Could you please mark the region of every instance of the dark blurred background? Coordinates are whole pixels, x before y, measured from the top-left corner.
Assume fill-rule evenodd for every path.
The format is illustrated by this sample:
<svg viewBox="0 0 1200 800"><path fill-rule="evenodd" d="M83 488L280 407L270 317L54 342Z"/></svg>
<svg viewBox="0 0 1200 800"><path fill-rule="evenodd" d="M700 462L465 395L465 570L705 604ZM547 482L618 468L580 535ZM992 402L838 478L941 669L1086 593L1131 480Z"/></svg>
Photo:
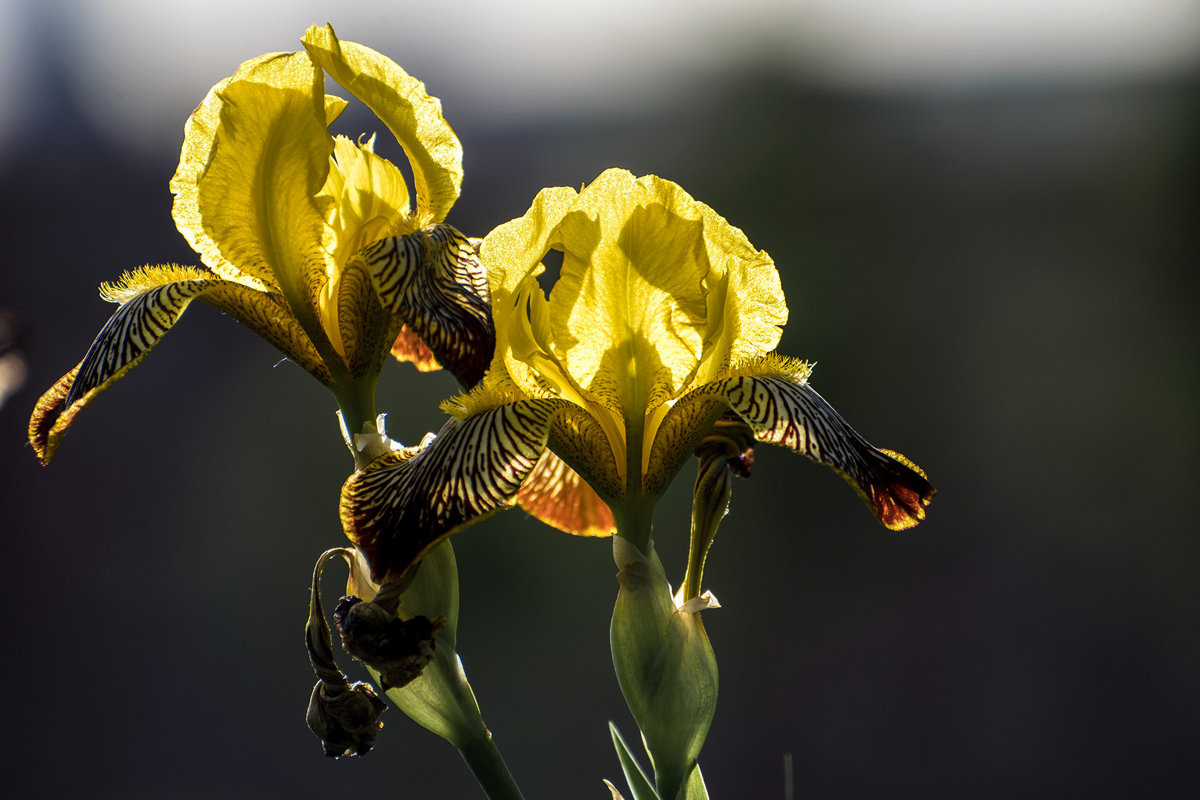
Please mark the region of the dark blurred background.
<svg viewBox="0 0 1200 800"><path fill-rule="evenodd" d="M1197 538L1197 222L1200 212L1200 22L1193 3L1062 3L1062 19L1029 3L945 12L921 0L789 6L764 0L733 11L706 4L616 2L571 13L550 5L426 7L392 3L341 13L318 5L94 3L4 4L4 120L0 127L0 335L0 395L0 521L6 553L2 792L12 798L475 798L480 794L454 749L392 710L374 751L361 760L328 761L302 721L312 681L301 638L313 559L342 540L335 500L350 467L327 392L248 331L197 303L157 352L81 416L51 468L39 468L23 436L36 397L77 362L110 312L93 288L142 263L198 262L171 222L169 190L185 118L209 87L254 54L292 48L307 24L331 18L342 37L375 46L427 82L463 141L467 180L449 222L475 235L522 213L541 186L582 184L610 165L671 178L740 227L777 261L792 315L779 350L819 362L812 383L870 440L916 459L941 490L923 526L902 535L883 531L836 476L784 451L760 447L752 480L739 482L705 577L725 606L705 617L723 671L719 709L701 761L713 798L784 798L784 757L792 758L796 798L1194 797L1200 784L1200 543ZM622 784L605 723L637 736L611 674L606 628L616 585L609 543L566 537L513 510L455 537L462 579L461 655L501 749L528 798L606 798L602 776ZM455 389L452 379L393 366L380 384L393 435L409 443L442 424L436 403ZM690 467L659 508L655 536L671 575L683 575ZM399 160L398 147L368 114L348 112L338 131L380 131L379 150Z"/></svg>

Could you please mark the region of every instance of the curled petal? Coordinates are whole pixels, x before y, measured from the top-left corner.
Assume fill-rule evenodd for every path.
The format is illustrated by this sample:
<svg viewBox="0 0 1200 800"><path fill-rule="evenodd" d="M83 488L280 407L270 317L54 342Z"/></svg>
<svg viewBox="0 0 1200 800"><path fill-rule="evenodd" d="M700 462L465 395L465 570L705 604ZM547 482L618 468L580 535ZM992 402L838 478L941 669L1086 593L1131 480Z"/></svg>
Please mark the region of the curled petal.
<svg viewBox="0 0 1200 800"><path fill-rule="evenodd" d="M408 329L426 345L438 362L451 371L465 387L471 387L481 379L492 357L495 341L487 277L478 257L478 243L448 225L437 225L417 233L380 240L351 257L348 268L359 266L371 275L382 307L402 318Z"/></svg>
<svg viewBox="0 0 1200 800"><path fill-rule="evenodd" d="M345 266L329 285L334 297L330 305L336 304L336 326L337 344L351 376L356 377L378 374L389 353L390 345L396 338L403 324L401 319L388 313L379 304L371 275L360 260Z"/></svg>
<svg viewBox="0 0 1200 800"><path fill-rule="evenodd" d="M553 419L570 404L557 400L525 400L478 412L465 419L451 419L432 442L415 454L411 448L384 454L348 479L341 493L341 519L347 535L364 554L376 583L399 578L427 552L456 531L496 511L513 505L521 487L545 451Z"/></svg>
<svg viewBox="0 0 1200 800"><path fill-rule="evenodd" d="M316 312L319 294L327 279L329 254L325 250L326 226L317 198L329 171L333 140L326 129L327 111L321 72L304 53L268 55L245 64L232 79L218 86L197 112L206 124L190 126L180 167L170 185L176 194L176 221L186 238L205 247L206 263L211 260L209 242L224 261L284 295L301 324L324 352L328 347Z"/></svg>
<svg viewBox="0 0 1200 800"><path fill-rule="evenodd" d="M323 382L329 383L328 372L288 310L266 294L239 283L226 281L202 269L169 266L144 268L127 274L119 283L102 287L106 298L122 303L103 327L80 364L61 379L38 401L30 422L29 437L39 461L49 464L63 435L83 408L140 362L167 333L193 299L202 299L245 323Z"/></svg>
<svg viewBox="0 0 1200 800"><path fill-rule="evenodd" d="M925 508L937 492L923 471L909 460L893 452L875 448L861 436L807 383L808 365L779 358L769 358L696 390L681 400L664 419L658 435L674 437L660 444L656 439L653 468L665 473L682 458L667 442L697 443L708 430L702 423L697 428L695 420L704 420L713 410L712 398L718 398L752 428L758 441L785 446L835 470L854 488L884 526L895 531L913 527L925 518Z"/></svg>
<svg viewBox="0 0 1200 800"><path fill-rule="evenodd" d="M412 166L417 198L416 227L442 222L459 195L462 178L462 149L458 139L442 114L440 101L427 93L423 83L410 76L389 58L365 46L347 41L339 41L330 25L319 27L314 25L306 33L302 41L312 60L329 73L340 85L366 105L384 122L404 149Z"/></svg>
<svg viewBox="0 0 1200 800"><path fill-rule="evenodd" d="M230 83L255 70L258 65L274 58L278 54L267 54L243 63L235 75L221 81L214 86L186 122L179 165L170 183L170 190L175 196L172 211L178 230L200 256L203 263L219 275L228 279L254 283L259 288L278 289L273 275L268 272L249 274L229 261L204 225L199 202L199 185L214 155L224 100L222 93ZM327 112L336 114L336 106Z"/></svg>

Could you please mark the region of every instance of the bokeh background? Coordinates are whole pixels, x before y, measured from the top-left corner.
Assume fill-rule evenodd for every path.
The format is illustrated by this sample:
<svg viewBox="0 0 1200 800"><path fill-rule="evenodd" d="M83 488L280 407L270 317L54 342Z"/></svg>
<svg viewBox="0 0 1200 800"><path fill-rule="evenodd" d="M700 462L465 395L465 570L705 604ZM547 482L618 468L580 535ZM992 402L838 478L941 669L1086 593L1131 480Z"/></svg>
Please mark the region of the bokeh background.
<svg viewBox="0 0 1200 800"><path fill-rule="evenodd" d="M246 330L199 303L146 362L81 416L51 468L41 469L22 440L37 395L77 362L110 312L93 287L145 262L197 262L171 222L168 186L186 117L212 84L258 53L295 48L306 25L331 20L341 36L387 52L439 96L466 149L466 185L449 221L475 235L522 213L541 186L582 184L610 165L675 179L775 257L792 314L780 350L819 362L812 383L870 440L915 458L941 489L924 526L903 535L883 531L836 476L786 452L760 447L753 479L739 483L705 578L725 606L705 616L722 667L721 703L701 762L714 798L784 798L784 759L791 758L796 798L1194 797L1200 784L1200 543L1197 538L1197 221L1200 217L1200 6L1189 0L982 0L953 4L925 0L511 3L3 2L0 23L0 353L0 520L5 554L0 793L12 798L472 798L480 795L455 750L391 710L376 750L361 760L326 760L302 719L312 680L301 640L312 560L341 541L335 498L349 467L327 392ZM620 778L605 722L635 734L610 671L606 626L616 586L609 544L561 536L516 510L490 519L455 538L462 577L461 651L490 726L528 798L607 798L601 777ZM454 391L453 380L394 366L379 389L394 435L409 442L442 425L436 402ZM688 471L659 509L655 537L673 576L685 565ZM378 127L366 113L347 113L337 130L354 135ZM382 128L378 149L402 157Z"/></svg>

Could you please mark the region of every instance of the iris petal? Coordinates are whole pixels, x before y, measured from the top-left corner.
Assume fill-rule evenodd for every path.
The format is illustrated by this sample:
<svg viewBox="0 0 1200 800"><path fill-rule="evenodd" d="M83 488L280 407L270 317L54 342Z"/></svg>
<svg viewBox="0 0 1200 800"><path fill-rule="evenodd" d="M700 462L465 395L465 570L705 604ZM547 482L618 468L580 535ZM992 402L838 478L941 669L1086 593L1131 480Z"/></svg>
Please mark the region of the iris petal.
<svg viewBox="0 0 1200 800"><path fill-rule="evenodd" d="M415 454L409 449L386 453L349 478L342 489L341 518L348 537L364 554L376 584L400 577L430 549L458 530L494 512L513 505L521 487L545 451L552 418L568 403L555 400L533 400L511 403L461 419L451 419L432 442Z"/></svg>
<svg viewBox="0 0 1200 800"><path fill-rule="evenodd" d="M483 377L494 349L495 337L487 278L478 256L478 243L448 225L437 225L417 233L380 240L351 257L348 267L359 267L372 277L382 307L401 318L410 332L428 347L438 362L453 373L465 387L473 386Z"/></svg>
<svg viewBox="0 0 1200 800"><path fill-rule="evenodd" d="M585 536L610 536L615 530L614 518L608 506L577 472L551 451L547 450L521 489L517 499L520 507L546 524L568 533Z"/></svg>
<svg viewBox="0 0 1200 800"><path fill-rule="evenodd" d="M323 251L324 221L314 199L325 181L333 142L326 129L327 114L321 72L301 53L268 55L244 64L233 78L218 85L197 111L189 125L179 171L171 183L177 194L176 224L207 261L236 265L236 270L283 291L304 322L300 307L315 308L315 295L328 274ZM207 252L215 249L218 259Z"/></svg>
<svg viewBox="0 0 1200 800"><path fill-rule="evenodd" d="M193 299L202 299L245 323L327 385L330 375L305 335L285 307L266 294L236 282L224 280L203 269L165 266L145 268L128 274L118 283L101 287L106 298L121 304L99 333L81 363L56 383L38 402L30 422L29 437L39 460L46 465L53 457L61 439L79 412L144 359L176 322Z"/></svg>
<svg viewBox="0 0 1200 800"><path fill-rule="evenodd" d="M322 27L312 26L302 40L311 58L343 87L367 106L383 121L404 149L413 170L417 200L415 227L420 228L443 221L459 195L462 178L462 149L458 139L442 114L440 101L427 93L423 83L410 76L389 58L360 44L339 41L330 25Z"/></svg>
<svg viewBox="0 0 1200 800"><path fill-rule="evenodd" d="M692 421L712 411L715 397L753 428L757 441L781 445L832 468L848 482L872 510L881 523L893 531L913 527L925 518L925 508L937 492L921 469L902 455L870 446L807 382L808 364L770 356L696 390L677 403L660 428L660 437L676 432L677 443L673 446L656 443L656 470L664 474L678 465L683 448L693 448L708 428L697 429ZM689 430L694 435L692 441L684 434ZM656 482L661 482L664 476L655 476Z"/></svg>

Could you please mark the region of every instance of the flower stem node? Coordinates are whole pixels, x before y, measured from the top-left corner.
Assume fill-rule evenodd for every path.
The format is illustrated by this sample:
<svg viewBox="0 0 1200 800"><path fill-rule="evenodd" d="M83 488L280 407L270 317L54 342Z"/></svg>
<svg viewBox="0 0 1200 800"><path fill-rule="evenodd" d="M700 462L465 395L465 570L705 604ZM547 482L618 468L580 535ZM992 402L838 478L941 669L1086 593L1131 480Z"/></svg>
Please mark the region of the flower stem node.
<svg viewBox="0 0 1200 800"><path fill-rule="evenodd" d="M340 632L343 646L349 654L379 672L381 685L386 690L404 686L420 675L425 666L434 658L436 646L435 637L447 622L441 617L415 616L407 620L402 619L375 602L364 602L356 597L342 597L334 612L334 618Z"/></svg>
<svg viewBox="0 0 1200 800"><path fill-rule="evenodd" d="M311 696L306 718L308 726L322 741L325 755L334 758L363 755L372 749L375 739L382 727L381 717L387 705L368 684L361 682L339 686L321 680L315 685Z"/></svg>

